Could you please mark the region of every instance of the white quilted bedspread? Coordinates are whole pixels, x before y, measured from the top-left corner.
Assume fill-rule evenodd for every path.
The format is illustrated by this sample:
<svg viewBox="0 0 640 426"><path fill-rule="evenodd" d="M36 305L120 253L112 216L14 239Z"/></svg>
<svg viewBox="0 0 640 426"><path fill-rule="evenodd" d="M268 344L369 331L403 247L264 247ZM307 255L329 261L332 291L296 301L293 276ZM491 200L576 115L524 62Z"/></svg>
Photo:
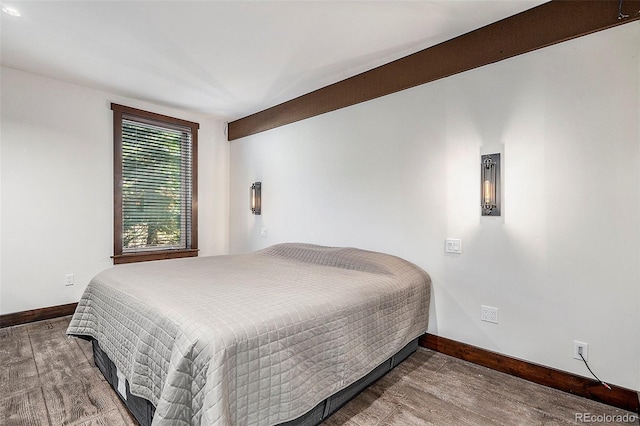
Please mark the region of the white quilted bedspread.
<svg viewBox="0 0 640 426"><path fill-rule="evenodd" d="M68 329L67 334L92 336L129 381L131 393L150 400L156 407L153 425L273 425L299 417L329 396L359 379L426 330L429 301L429 276L422 270L398 257L350 248L332 248L301 244L280 244L249 254L171 260L114 266L92 279L80 301Z"/></svg>

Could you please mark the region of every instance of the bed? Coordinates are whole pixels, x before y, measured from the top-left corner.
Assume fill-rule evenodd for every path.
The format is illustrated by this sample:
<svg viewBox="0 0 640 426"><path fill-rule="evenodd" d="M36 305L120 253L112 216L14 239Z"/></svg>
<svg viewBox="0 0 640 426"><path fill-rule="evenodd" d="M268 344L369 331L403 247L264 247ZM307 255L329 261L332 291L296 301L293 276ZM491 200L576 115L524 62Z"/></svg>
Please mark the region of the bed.
<svg viewBox="0 0 640 426"><path fill-rule="evenodd" d="M165 425L241 425L318 424L363 388L390 369L416 349L418 337L427 330L430 280L428 274L413 264L395 256L352 248L335 248L287 242L248 254L169 260L115 266L100 273L90 281L71 320L67 334L92 340L96 364L142 424Z"/></svg>

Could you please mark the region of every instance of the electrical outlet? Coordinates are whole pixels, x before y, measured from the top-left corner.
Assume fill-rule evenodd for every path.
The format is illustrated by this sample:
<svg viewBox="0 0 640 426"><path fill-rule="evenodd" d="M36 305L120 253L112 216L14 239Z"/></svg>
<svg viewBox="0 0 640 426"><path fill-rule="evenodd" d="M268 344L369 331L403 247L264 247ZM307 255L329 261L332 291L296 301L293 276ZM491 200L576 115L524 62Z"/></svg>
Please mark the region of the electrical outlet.
<svg viewBox="0 0 640 426"><path fill-rule="evenodd" d="M484 321L498 324L498 308L489 306L481 305L481 320Z"/></svg>
<svg viewBox="0 0 640 426"><path fill-rule="evenodd" d="M581 355L580 357L580 353L586 362L588 359L588 343L583 342L579 341L574 341L574 359L581 360L582 360Z"/></svg>
<svg viewBox="0 0 640 426"><path fill-rule="evenodd" d="M66 274L65 277L65 286L70 286L74 285L74 274Z"/></svg>

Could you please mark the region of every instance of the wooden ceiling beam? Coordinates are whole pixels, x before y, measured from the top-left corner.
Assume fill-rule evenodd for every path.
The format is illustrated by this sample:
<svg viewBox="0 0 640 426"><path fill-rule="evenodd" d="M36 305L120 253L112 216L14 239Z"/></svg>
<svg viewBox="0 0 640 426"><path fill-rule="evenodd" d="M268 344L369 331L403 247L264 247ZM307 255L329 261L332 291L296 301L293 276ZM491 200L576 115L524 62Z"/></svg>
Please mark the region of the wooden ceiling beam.
<svg viewBox="0 0 640 426"><path fill-rule="evenodd" d="M230 141L380 97L542 48L640 19L640 0L626 0L622 2L622 12L629 17L618 19L620 1L616 0L554 0L418 52L259 112L229 123L227 136Z"/></svg>

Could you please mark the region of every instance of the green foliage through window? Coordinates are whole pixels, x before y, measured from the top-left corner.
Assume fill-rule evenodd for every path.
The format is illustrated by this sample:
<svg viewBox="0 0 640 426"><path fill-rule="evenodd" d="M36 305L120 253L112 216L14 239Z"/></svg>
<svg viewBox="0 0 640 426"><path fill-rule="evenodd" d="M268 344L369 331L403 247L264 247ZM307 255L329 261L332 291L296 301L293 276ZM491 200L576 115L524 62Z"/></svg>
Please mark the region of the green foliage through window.
<svg viewBox="0 0 640 426"><path fill-rule="evenodd" d="M191 131L158 126L126 119L122 119L122 242L123 252L138 251L148 249L182 248L189 247L190 231L191 193Z"/></svg>

